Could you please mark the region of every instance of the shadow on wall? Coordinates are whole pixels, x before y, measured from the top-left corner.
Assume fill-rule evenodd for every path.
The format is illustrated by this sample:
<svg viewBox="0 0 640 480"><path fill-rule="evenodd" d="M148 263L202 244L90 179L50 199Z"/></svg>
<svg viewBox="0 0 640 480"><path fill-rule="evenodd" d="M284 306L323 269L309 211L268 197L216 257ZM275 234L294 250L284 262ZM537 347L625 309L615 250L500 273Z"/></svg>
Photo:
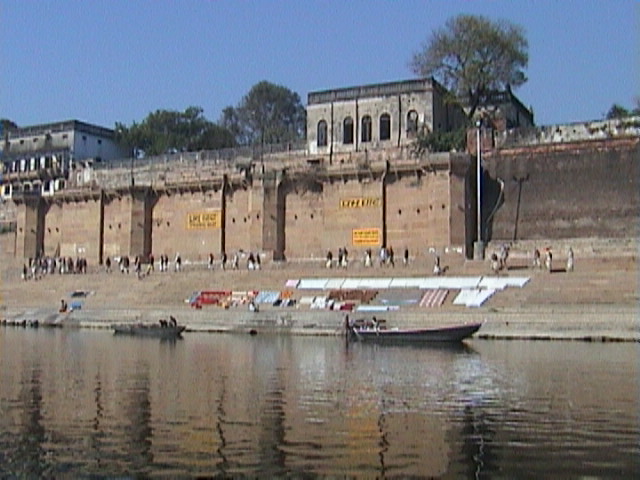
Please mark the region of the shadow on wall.
<svg viewBox="0 0 640 480"><path fill-rule="evenodd" d="M485 244L493 240L493 221L497 212L504 204L504 182L500 179L491 178L487 171L483 169L482 186L482 220L483 224L482 235Z"/></svg>
<svg viewBox="0 0 640 480"><path fill-rule="evenodd" d="M496 214L504 204L504 183L499 179L495 179L491 177L487 170L483 170L482 175L481 189L482 199L482 223L481 236L485 244L492 240L493 232L493 222ZM467 259L473 258L473 245L477 237L478 232L477 217L477 191L475 171L470 168L466 178L465 187L466 208L465 213L465 255Z"/></svg>

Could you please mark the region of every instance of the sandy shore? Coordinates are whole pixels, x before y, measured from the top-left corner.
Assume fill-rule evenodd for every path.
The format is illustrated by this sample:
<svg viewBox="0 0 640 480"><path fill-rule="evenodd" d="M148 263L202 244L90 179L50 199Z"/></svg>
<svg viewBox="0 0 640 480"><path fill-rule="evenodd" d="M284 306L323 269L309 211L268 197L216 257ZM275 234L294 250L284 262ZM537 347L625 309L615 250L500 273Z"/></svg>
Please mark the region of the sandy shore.
<svg viewBox="0 0 640 480"><path fill-rule="evenodd" d="M303 306L285 308L265 306L258 313L249 312L245 305L225 309L208 305L199 310L190 307L184 302L193 291L212 289L282 291L288 279L298 278L430 276L426 259L406 267L365 269L355 264L347 270L325 270L317 263L267 264L261 272L235 271L231 272L209 271L201 264L186 265L186 272L155 273L140 281L134 275L108 274L98 271L84 275L52 275L37 281L22 281L15 269L3 271L0 318L11 324L18 322L62 325L66 327L109 328L113 323L150 322L173 315L191 332L275 333L305 335L342 335L345 311L313 310ZM531 269L526 255L514 256L509 269L502 276L525 276L530 279L524 287L499 292L478 308L463 307L451 304L456 292L451 292L443 305L433 308L403 307L398 311L380 313L391 327L434 326L476 322L485 323L473 339L542 339L608 341L640 341L640 310L638 298L638 270L635 256L604 257L592 255L577 259L575 272L565 272L560 268L552 273ZM449 276L491 276L486 262L473 262L451 255L442 259ZM60 300L73 291L91 292L82 302L82 309L60 315L56 310ZM324 293L294 291L294 296ZM366 314L352 313L355 318Z"/></svg>

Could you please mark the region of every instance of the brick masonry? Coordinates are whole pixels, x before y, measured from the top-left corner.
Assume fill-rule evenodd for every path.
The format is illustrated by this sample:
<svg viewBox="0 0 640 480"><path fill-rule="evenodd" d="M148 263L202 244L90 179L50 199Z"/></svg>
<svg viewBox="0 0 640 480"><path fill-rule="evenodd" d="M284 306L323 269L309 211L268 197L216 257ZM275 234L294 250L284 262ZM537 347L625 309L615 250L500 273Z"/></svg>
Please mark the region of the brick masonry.
<svg viewBox="0 0 640 480"><path fill-rule="evenodd" d="M636 137L605 140L596 140L521 148L502 149L485 156L486 168L490 177L504 181L504 204L497 210L492 225L492 238L514 240L549 238L603 237L608 238L639 237L640 199L640 139ZM487 212L492 205L484 205Z"/></svg>
<svg viewBox="0 0 640 480"><path fill-rule="evenodd" d="M473 157L463 153L438 154L417 158L401 147L369 152L317 155L300 152L246 164L240 169L230 164L211 165L165 164L136 173L134 187L128 169L95 172L89 187L62 192L50 198L16 198L16 227L15 257L28 258L41 251L46 255L83 256L95 265L107 256L181 253L184 261L205 262L209 253L262 252L264 260L323 258L328 251L347 246L352 258L361 258L365 249L392 245L398 257L406 246L411 252L432 248L469 247L475 238L475 173ZM541 238L612 237L638 237L638 220L640 213L640 138L632 137L501 149L484 155L483 218L488 221L485 240L524 240Z"/></svg>

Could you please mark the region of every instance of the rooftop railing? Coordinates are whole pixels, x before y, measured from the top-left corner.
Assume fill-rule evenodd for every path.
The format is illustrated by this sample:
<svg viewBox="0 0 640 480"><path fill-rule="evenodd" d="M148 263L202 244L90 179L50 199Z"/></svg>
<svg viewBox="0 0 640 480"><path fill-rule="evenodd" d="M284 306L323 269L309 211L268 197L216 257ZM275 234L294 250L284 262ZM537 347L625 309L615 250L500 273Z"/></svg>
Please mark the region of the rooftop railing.
<svg viewBox="0 0 640 480"><path fill-rule="evenodd" d="M279 154L294 153L299 156L307 154L306 141L299 141L294 143L272 144L211 150L206 150L194 152L181 152L138 158L127 158L94 163L93 168L98 169L138 168L161 164L192 164L197 165L202 164L239 163L243 160L260 161L269 161L271 156Z"/></svg>

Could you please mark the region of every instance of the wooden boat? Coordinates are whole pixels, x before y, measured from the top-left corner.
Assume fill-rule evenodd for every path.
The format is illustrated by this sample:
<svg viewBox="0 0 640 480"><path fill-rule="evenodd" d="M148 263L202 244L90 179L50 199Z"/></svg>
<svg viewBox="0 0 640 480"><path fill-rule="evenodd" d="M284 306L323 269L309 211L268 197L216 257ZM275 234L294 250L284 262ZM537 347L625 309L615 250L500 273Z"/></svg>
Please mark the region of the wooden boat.
<svg viewBox="0 0 640 480"><path fill-rule="evenodd" d="M376 343L391 344L421 344L435 342L441 342L458 343L465 339L470 337L481 328L482 323L477 323L431 328L405 329L399 329L395 328L387 329L384 325L379 326L385 322L378 321L373 324L356 321L350 328L349 332L351 338L359 341Z"/></svg>
<svg viewBox="0 0 640 480"><path fill-rule="evenodd" d="M114 333L117 334L122 334L168 339L179 338L186 327L182 325L162 323L145 324L139 323L134 324L129 324L113 325Z"/></svg>

